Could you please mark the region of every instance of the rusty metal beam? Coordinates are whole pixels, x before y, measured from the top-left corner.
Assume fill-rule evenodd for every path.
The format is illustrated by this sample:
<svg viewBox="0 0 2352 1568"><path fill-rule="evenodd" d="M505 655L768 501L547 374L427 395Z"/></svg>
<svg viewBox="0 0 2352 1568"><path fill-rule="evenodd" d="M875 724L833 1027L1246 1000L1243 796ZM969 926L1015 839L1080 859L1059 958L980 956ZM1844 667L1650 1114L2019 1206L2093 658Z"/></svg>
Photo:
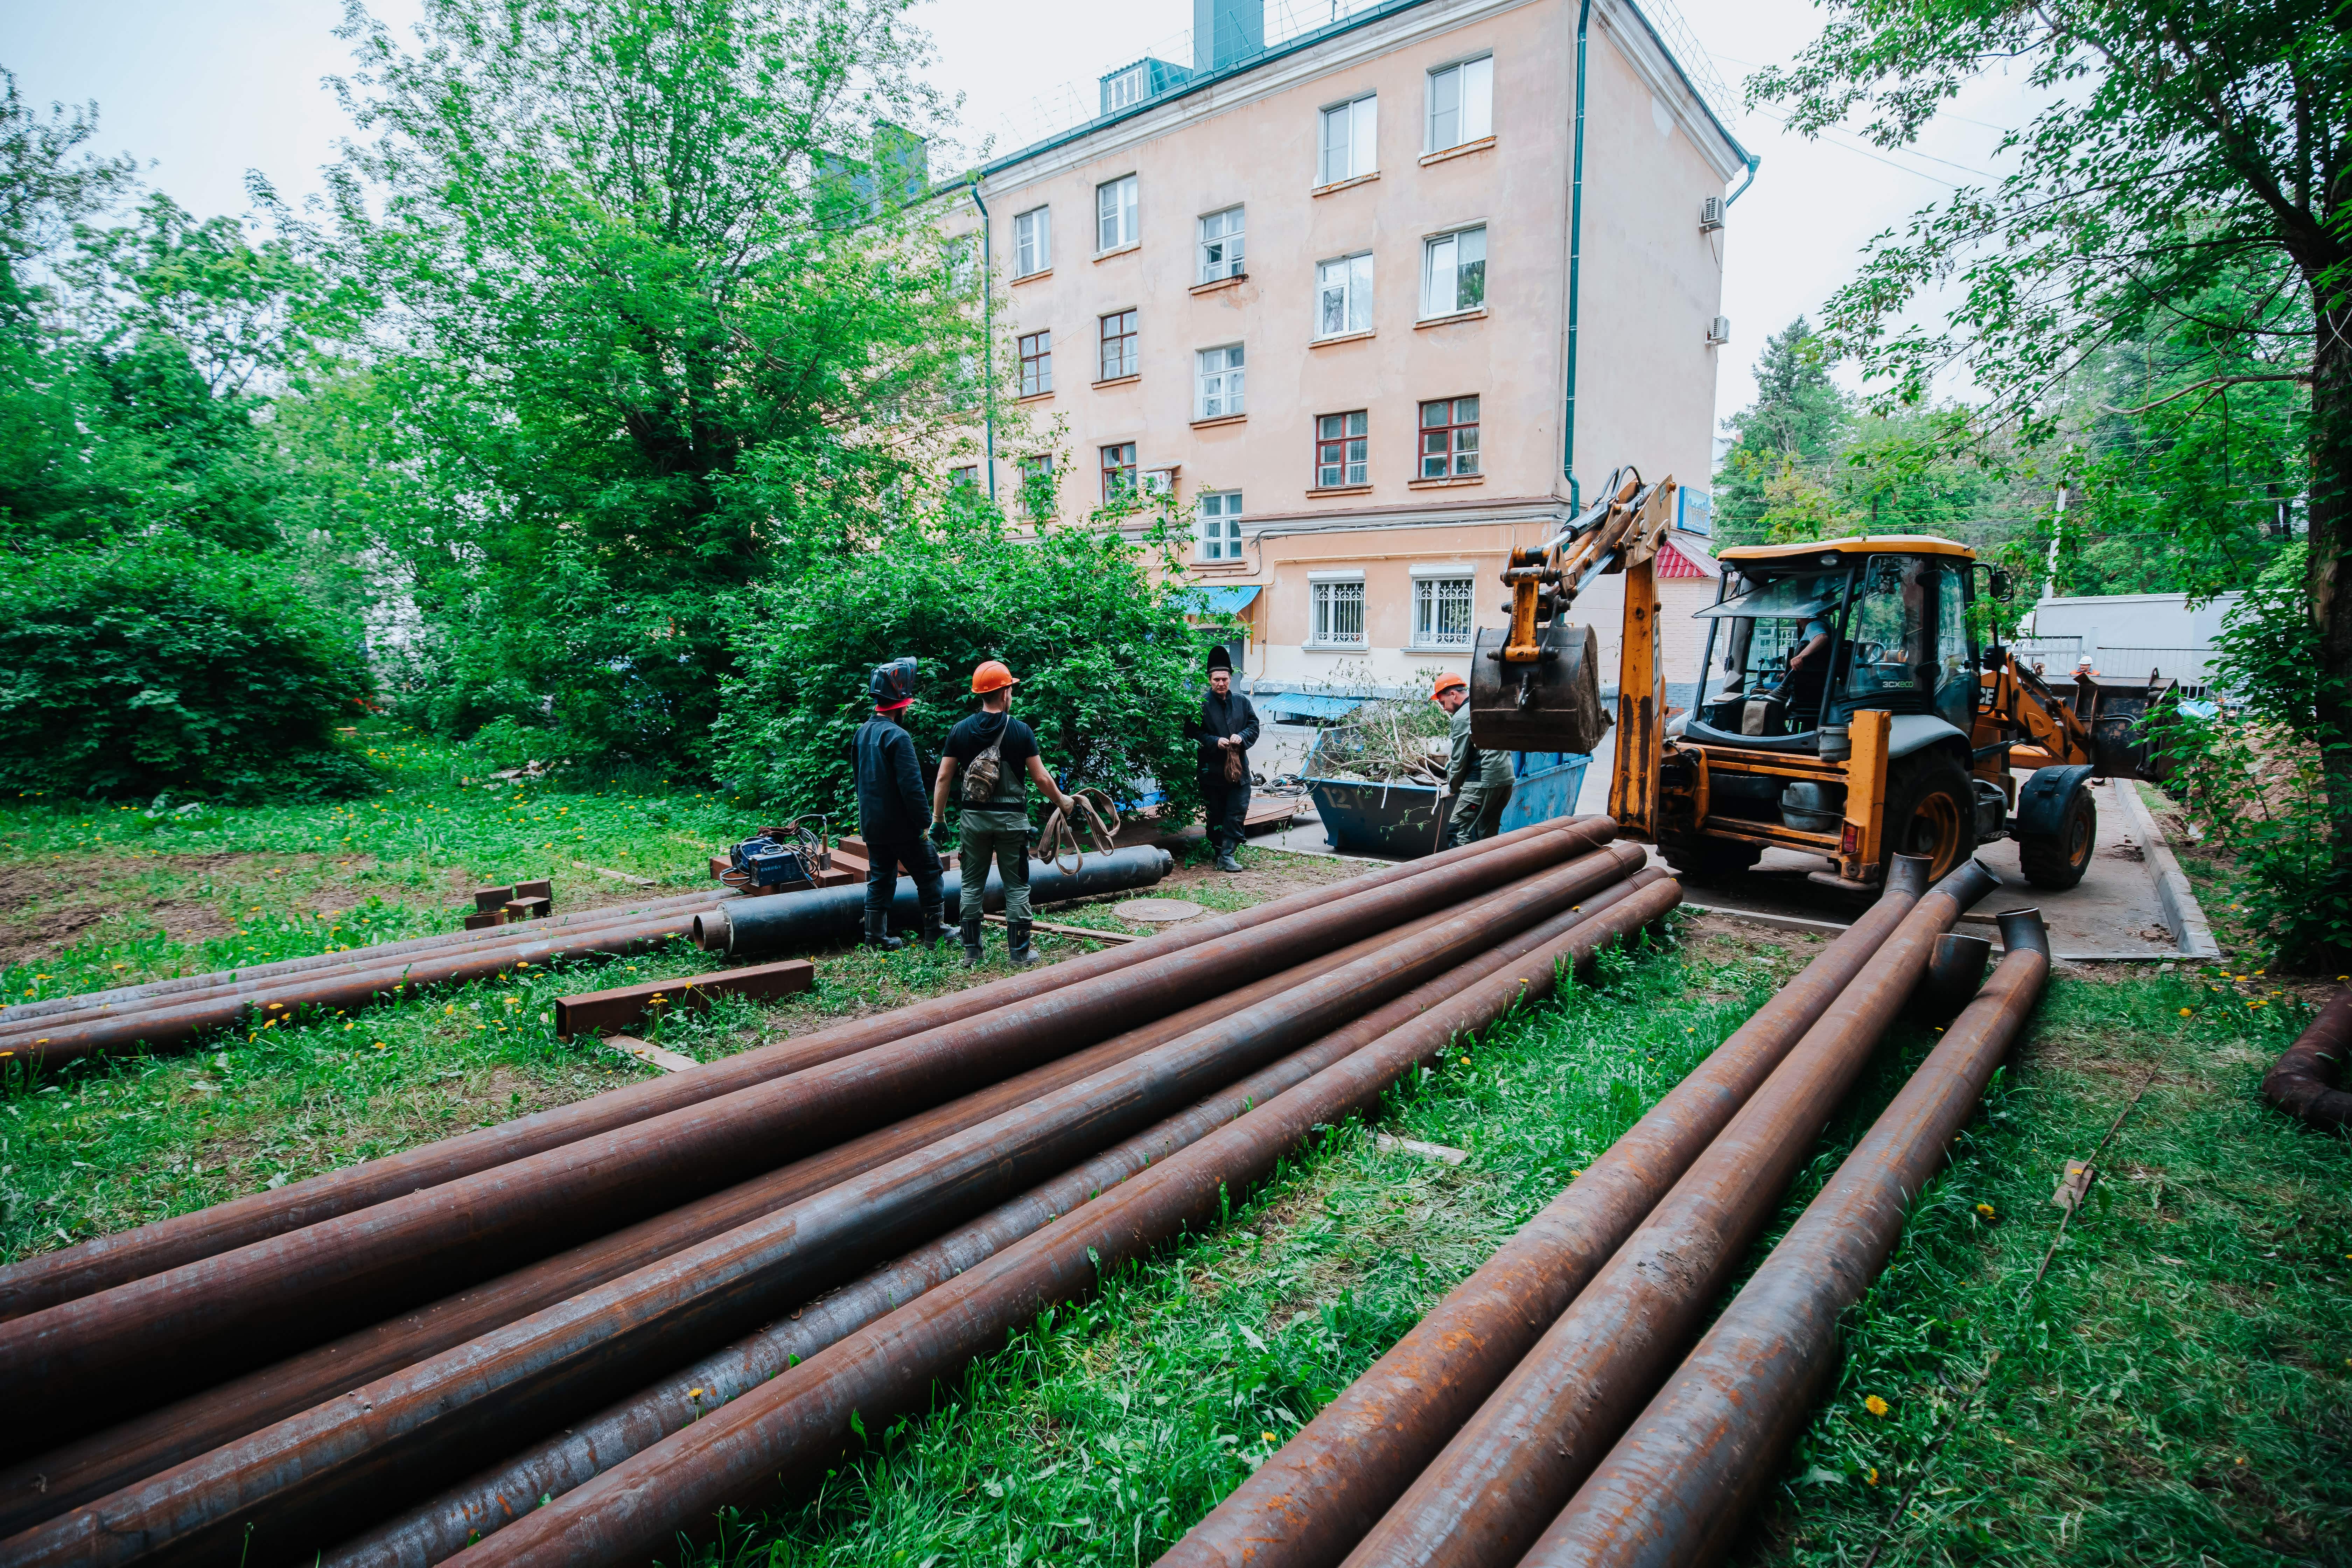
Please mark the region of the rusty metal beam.
<svg viewBox="0 0 2352 1568"><path fill-rule="evenodd" d="M2262 1093L2279 1110L2323 1130L2352 1127L2352 1092L2338 1087L2342 1066L2352 1047L2352 990L2338 990L2294 1044L2273 1065L2263 1079Z"/></svg>
<svg viewBox="0 0 2352 1568"><path fill-rule="evenodd" d="M1760 1491L1772 1481L1836 1366L1838 1321L1876 1279L1901 1234L1908 1205L1934 1175L2042 994L2050 967L2049 948L2037 910L2004 911L2000 925L2007 952L1995 973L1697 1346L1525 1557L1520 1568L1683 1568L1720 1560Z"/></svg>
<svg viewBox="0 0 2352 1568"><path fill-rule="evenodd" d="M559 1038L569 1039L579 1034L627 1029L645 1020L681 1009L706 1010L715 996L740 996L765 1000L809 992L814 984L814 964L806 960L790 960L561 997L553 1003L554 1030Z"/></svg>

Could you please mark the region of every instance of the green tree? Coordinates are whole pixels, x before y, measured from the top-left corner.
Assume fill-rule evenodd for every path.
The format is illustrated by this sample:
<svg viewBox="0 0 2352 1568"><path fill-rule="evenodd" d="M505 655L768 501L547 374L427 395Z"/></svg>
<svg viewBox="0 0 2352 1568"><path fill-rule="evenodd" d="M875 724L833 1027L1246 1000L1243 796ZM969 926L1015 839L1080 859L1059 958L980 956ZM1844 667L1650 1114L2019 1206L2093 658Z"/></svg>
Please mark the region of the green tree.
<svg viewBox="0 0 2352 1568"><path fill-rule="evenodd" d="M337 173L337 218L320 246L382 310L370 381L402 429L370 428L367 443L432 450L444 499L417 514L380 514L425 624L423 654L436 717L460 729L502 714L554 721L568 750L672 757L701 752L731 657L726 632L751 584L841 552L893 521L960 436L957 374L981 350L967 289L957 287L918 203L928 195L919 133L937 123L939 107L918 76L928 47L891 0L427 0L420 48L404 52L383 27L355 17L349 28L362 63L345 92L366 137Z"/></svg>
<svg viewBox="0 0 2352 1568"><path fill-rule="evenodd" d="M1968 82L1990 70L2011 73L2050 101L2029 123L2003 137L1997 154L2010 171L1987 187L1969 186L1868 247L1858 277L1830 301L1827 335L1895 399L1919 405L1940 371L1960 365L1986 395L1985 423L2014 423L2030 441L2052 435L2075 374L2112 344L2170 342L2202 352L2178 395L2227 407L2252 388L2309 386L2301 450L2309 542L2306 584L2322 682L2308 732L2324 757L2336 879L2352 886L2352 14L2271 0L2235 5L2065 0L2032 7L1990 7L1947 0L1826 0L1827 26L1790 64L1751 79L1750 97L1785 106L1792 128L1811 134L1853 119L1881 147L1907 144ZM1907 312L1931 285L1956 296L1940 328L1907 321ZM2181 529L2213 527L2215 509L2189 508L2175 515ZM2233 279L2255 285L2224 299Z"/></svg>
<svg viewBox="0 0 2352 1568"><path fill-rule="evenodd" d="M1755 402L1723 423L1733 438L1717 478L1715 508L1718 531L1728 543L1757 542L1771 535L1766 514L1777 505L1767 489L1777 481L1786 492L1801 475L1819 475L1843 443L1848 421L1847 401L1830 375L1831 356L1801 314L1781 331L1769 337L1754 368L1759 394ZM1786 495L1779 504L1786 517Z"/></svg>

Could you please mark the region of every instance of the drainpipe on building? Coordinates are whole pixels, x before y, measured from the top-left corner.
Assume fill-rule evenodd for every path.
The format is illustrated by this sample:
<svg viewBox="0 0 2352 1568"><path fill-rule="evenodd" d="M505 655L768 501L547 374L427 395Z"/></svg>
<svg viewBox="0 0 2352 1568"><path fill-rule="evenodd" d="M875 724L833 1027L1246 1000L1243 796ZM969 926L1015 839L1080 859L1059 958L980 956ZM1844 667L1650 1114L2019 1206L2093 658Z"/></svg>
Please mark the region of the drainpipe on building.
<svg viewBox="0 0 2352 1568"><path fill-rule="evenodd" d="M1563 435L1563 472L1570 488L1570 514L1580 513L1580 488L1574 470L1580 262L1580 236L1584 157L1588 34L1591 0L1581 0L1576 37L1575 110L1571 186L1571 212L1567 310L1567 333Z"/></svg>
<svg viewBox="0 0 2352 1568"><path fill-rule="evenodd" d="M1726 209L1736 202L1754 182L1760 164L1760 155L1750 154L1747 160L1747 177L1739 187L1727 197L1724 204Z"/></svg>
<svg viewBox="0 0 2352 1568"><path fill-rule="evenodd" d="M968 189L982 218L982 265L979 273L983 290L983 351L985 457L989 498L993 504L997 498L997 486L993 421L992 248L992 222L975 175Z"/></svg>

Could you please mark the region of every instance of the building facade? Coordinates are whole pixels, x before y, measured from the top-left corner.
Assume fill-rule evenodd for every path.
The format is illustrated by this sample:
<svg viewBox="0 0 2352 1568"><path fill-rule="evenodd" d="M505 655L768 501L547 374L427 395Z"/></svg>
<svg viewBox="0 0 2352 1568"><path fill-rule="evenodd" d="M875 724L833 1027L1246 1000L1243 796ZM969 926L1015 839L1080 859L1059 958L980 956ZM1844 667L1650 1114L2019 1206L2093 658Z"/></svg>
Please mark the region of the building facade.
<svg viewBox="0 0 2352 1568"><path fill-rule="evenodd" d="M1391 0L1268 47L1262 13L1223 1L1197 16L1191 65L1147 59L1105 76L1097 120L986 166L957 223L971 229L1000 287L998 331L1017 366L1016 410L999 410L990 486L1009 500L1037 465L1057 466L1061 515L1080 517L1122 486L1168 493L1192 530L1188 574L1247 622L1241 671L1260 690L1403 690L1434 668L1465 671L1474 627L1501 623L1499 574L1509 549L1544 540L1622 463L1685 485L1681 560L1706 581L1674 592L1712 601L1714 568L1705 542L1727 184L1755 169L1631 0ZM1613 654L1617 628L1601 593L1591 604Z"/></svg>

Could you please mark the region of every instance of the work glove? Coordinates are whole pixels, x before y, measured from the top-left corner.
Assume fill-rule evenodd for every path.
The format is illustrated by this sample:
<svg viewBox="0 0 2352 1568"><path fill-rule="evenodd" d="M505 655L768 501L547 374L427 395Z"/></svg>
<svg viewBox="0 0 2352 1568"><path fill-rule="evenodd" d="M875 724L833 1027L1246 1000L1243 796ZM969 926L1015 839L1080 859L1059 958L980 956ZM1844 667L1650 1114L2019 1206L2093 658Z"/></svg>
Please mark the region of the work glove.
<svg viewBox="0 0 2352 1568"><path fill-rule="evenodd" d="M942 820L933 820L928 831L934 847L943 852L954 847L954 837L948 824Z"/></svg>

